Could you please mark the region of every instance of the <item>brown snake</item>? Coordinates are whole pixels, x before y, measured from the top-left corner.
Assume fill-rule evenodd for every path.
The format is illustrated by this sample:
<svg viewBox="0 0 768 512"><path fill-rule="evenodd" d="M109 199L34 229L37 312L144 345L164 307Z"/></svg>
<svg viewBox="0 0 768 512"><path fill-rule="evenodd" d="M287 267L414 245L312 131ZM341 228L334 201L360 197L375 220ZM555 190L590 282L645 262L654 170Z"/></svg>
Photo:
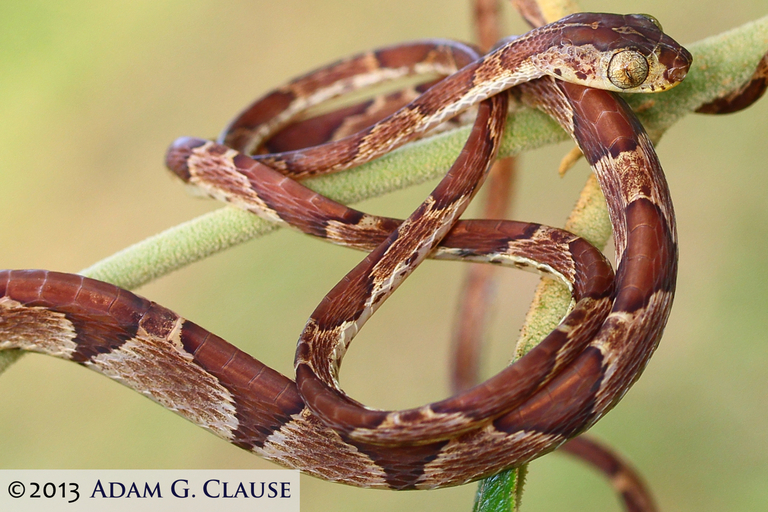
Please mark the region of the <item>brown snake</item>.
<svg viewBox="0 0 768 512"><path fill-rule="evenodd" d="M41 351L78 362L124 383L239 446L286 465L326 479L360 486L405 489L458 485L518 464L550 451L592 425L619 400L642 371L657 344L669 312L675 283L677 248L672 206L660 167L647 136L627 106L609 93L549 78L554 75L613 90L664 90L682 80L692 58L646 17L580 13L528 33L478 61L470 48L445 42L418 43L367 54L321 69L265 97L232 123L221 144L195 139L180 139L169 150L167 161L173 171L213 196L335 242L372 251L317 307L300 339L296 358L297 384L196 325L158 305L114 286L74 275L40 271L5 271L0 274L0 348ZM494 262L552 273L571 284L575 305L557 329L525 357L481 385L443 401L409 411L371 411L344 395L335 381L341 358L354 334L395 287L427 256ZM557 229L511 221L456 221L481 182L497 148L506 112L506 95L496 93L513 86L523 98L544 108L574 137L597 174L609 204L618 262L616 280L601 254L579 238ZM451 171L419 209L404 222L362 214L315 194L286 176L299 177L351 167L392 149L482 100L471 135ZM424 70L452 74L389 118L355 135L318 147L278 154L247 156L309 106L362 84Z"/></svg>

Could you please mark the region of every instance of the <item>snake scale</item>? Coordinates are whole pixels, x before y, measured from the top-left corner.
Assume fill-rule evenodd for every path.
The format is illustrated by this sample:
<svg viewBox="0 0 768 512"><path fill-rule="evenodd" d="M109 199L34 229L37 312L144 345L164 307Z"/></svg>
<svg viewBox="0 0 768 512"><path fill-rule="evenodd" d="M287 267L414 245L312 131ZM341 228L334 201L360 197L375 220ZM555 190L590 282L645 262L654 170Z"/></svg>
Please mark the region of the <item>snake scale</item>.
<svg viewBox="0 0 768 512"><path fill-rule="evenodd" d="M38 351L75 361L125 384L231 442L281 464L330 480L358 486L399 489L430 488L461 484L531 460L586 430L617 403L645 367L659 340L671 307L677 268L677 243L672 205L661 168L647 136L625 103L606 91L653 92L668 89L683 79L691 63L690 54L662 32L657 22L644 15L574 14L511 40L483 58L466 45L444 41L425 41L363 54L317 70L265 96L240 115L217 142L186 138L175 141L165 159L172 171L207 194L330 241L371 252L330 292L311 316L297 346L295 383L213 334L157 304L120 288L76 275L37 270L0 271L0 348ZM340 362L352 338L381 303L427 257L490 262L552 274L570 285L575 305L558 327L527 355L484 383L445 400L406 411L369 410L342 392L337 381ZM512 88L521 99L547 111L576 140L597 175L609 205L617 258L616 277L603 256L586 242L567 232L534 224L487 220L457 221L482 181L496 153L507 113L507 89ZM394 149L477 104L478 110L470 136L456 162L427 200L405 221L372 216L333 202L303 187L296 179L353 167ZM347 91L388 79L423 73L449 75L384 120L348 136L313 147L262 154L264 145L308 108ZM352 115L347 111L336 119L341 123Z"/></svg>

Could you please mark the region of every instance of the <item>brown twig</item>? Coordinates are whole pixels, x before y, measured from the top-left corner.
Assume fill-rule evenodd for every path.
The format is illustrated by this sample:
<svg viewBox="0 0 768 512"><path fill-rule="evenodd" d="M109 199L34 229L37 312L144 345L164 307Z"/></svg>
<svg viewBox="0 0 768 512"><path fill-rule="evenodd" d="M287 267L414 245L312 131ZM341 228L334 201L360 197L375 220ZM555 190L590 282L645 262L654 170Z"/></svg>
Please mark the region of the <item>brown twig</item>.
<svg viewBox="0 0 768 512"><path fill-rule="evenodd" d="M559 448L559 451L567 453L590 465L606 477L621 499L627 512L657 512L658 509L651 493L637 471L617 453L590 436L584 434L569 441Z"/></svg>

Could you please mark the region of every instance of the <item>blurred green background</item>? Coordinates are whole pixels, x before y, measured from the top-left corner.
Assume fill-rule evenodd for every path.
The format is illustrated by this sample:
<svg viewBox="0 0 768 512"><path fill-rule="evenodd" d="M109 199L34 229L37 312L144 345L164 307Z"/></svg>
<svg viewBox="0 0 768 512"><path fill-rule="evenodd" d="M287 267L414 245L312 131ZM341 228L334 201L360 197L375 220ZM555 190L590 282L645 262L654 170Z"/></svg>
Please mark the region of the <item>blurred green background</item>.
<svg viewBox="0 0 768 512"><path fill-rule="evenodd" d="M468 0L184 1L0 1L0 267L78 271L124 247L219 206L212 201L192 198L162 168L166 146L179 135L214 137L227 120L258 95L311 68L364 49L424 37L472 38ZM675 201L679 222L681 261L676 303L664 339L646 373L621 404L592 430L630 458L646 476L664 511L755 511L768 509L768 274L765 263L768 252L768 99L748 111L724 117L689 116L668 132L659 148ZM251 468L271 465L229 445L111 381L69 363L30 354L0 377L0 468ZM142 288L138 291L215 332L290 376L295 341L313 307L361 255L286 230L206 260ZM344 364L343 383L354 397L379 407L410 407L445 395L449 332L463 268L457 264L427 262L370 322ZM678 42L693 42L767 14L765 0L583 1L583 10L653 13ZM532 463L524 503L525 511L619 510L616 498L601 478L565 456L554 454ZM355 489L302 478L302 510L470 510L475 485L440 491L401 493ZM561 225L587 175L583 165L561 181L554 172L569 144L525 154L516 195L515 217ZM504 271L486 367L489 373L504 366L537 278ZM362 205L375 213L405 215L419 202L432 184ZM508 33L525 30L517 16L504 5Z"/></svg>

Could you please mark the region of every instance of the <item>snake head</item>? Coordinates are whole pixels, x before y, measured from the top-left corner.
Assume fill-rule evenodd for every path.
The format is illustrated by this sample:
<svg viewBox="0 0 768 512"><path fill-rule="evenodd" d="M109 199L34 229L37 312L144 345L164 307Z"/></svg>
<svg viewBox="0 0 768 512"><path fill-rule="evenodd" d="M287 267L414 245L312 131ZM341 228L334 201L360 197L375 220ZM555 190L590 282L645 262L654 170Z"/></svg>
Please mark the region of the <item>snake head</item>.
<svg viewBox="0 0 768 512"><path fill-rule="evenodd" d="M658 92L672 88L684 79L692 62L692 56L688 51L663 32L659 23L655 18L643 14L620 15L600 13L578 13L564 18L539 30L552 38L550 48L531 58L535 66L545 73L567 81L587 86L619 92Z"/></svg>

